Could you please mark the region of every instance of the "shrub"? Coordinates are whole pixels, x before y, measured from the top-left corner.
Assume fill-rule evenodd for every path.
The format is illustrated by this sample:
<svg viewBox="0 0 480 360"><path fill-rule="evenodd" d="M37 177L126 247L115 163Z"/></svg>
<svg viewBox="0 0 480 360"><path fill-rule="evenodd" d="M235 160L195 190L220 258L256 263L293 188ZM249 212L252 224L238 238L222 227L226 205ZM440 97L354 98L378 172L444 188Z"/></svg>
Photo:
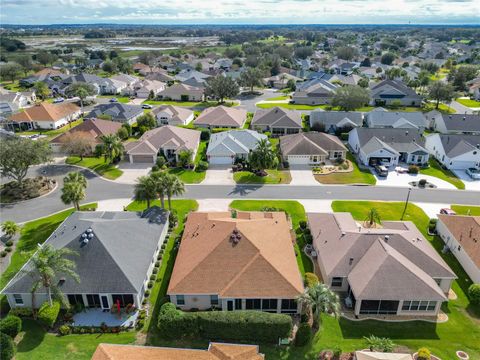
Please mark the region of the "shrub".
<svg viewBox="0 0 480 360"><path fill-rule="evenodd" d="M157 274L158 272L158 268L156 268L154 267L152 271L153 274Z"/></svg>
<svg viewBox="0 0 480 360"><path fill-rule="evenodd" d="M38 312L38 319L41 323L50 328L54 325L57 319L59 312L60 308L60 304L58 301L54 301L51 307L48 301L44 303L43 303Z"/></svg>
<svg viewBox="0 0 480 360"><path fill-rule="evenodd" d="M418 185L421 187L424 187L426 185L427 181L426 179L421 179L418 181Z"/></svg>
<svg viewBox="0 0 480 360"><path fill-rule="evenodd" d="M303 220L301 220L300 222L299 220L299 225L301 229L305 230L307 227L307 222Z"/></svg>
<svg viewBox="0 0 480 360"><path fill-rule="evenodd" d="M66 325L61 325L63 326L60 326L58 331L61 336L63 336L67 335L71 333L71 329L70 326Z"/></svg>
<svg viewBox="0 0 480 360"><path fill-rule="evenodd" d="M342 352L342 349L340 347L336 346L333 349L333 353L335 358L339 358Z"/></svg>
<svg viewBox="0 0 480 360"><path fill-rule="evenodd" d="M310 326L306 323L302 323L299 327L296 334L295 339L295 346L305 346L310 341L312 336L312 332Z"/></svg>
<svg viewBox="0 0 480 360"><path fill-rule="evenodd" d="M431 355L429 350L426 348L420 348L418 351L417 356L417 360L430 360Z"/></svg>
<svg viewBox="0 0 480 360"><path fill-rule="evenodd" d="M163 156L159 156L157 159L156 164L158 168L162 168L164 167L166 163L166 159Z"/></svg>
<svg viewBox="0 0 480 360"><path fill-rule="evenodd" d="M153 286L153 281L149 281L147 284L147 286L150 290Z"/></svg>
<svg viewBox="0 0 480 360"><path fill-rule="evenodd" d="M472 304L479 305L480 303L480 284L473 284L469 286L468 291L468 295L469 299Z"/></svg>
<svg viewBox="0 0 480 360"><path fill-rule="evenodd" d="M197 165L195 170L198 172L202 172L207 170L208 168L208 162L204 161L199 161L199 163Z"/></svg>
<svg viewBox="0 0 480 360"><path fill-rule="evenodd" d="M4 333L8 335L14 339L21 330L22 326L22 320L17 316L13 315L9 315L0 321L0 332Z"/></svg>
<svg viewBox="0 0 480 360"><path fill-rule="evenodd" d="M305 275L305 286L311 288L315 285L319 283L319 280L316 274L310 272L306 272Z"/></svg>
<svg viewBox="0 0 480 360"><path fill-rule="evenodd" d="M408 168L408 173L413 174L418 174L419 172L419 167L415 165L410 165Z"/></svg>
<svg viewBox="0 0 480 360"><path fill-rule="evenodd" d="M313 240L313 236L309 233L308 234L304 234L304 238L306 243L308 244L312 244Z"/></svg>
<svg viewBox="0 0 480 360"><path fill-rule="evenodd" d="M438 219L430 219L428 227L429 232L431 233L435 232L436 228L436 226Z"/></svg>
<svg viewBox="0 0 480 360"><path fill-rule="evenodd" d="M160 268L160 261L156 261L154 267L158 268L159 266Z"/></svg>
<svg viewBox="0 0 480 360"><path fill-rule="evenodd" d="M349 133L341 133L340 135L340 139L343 141L348 141L349 135Z"/></svg>
<svg viewBox="0 0 480 360"><path fill-rule="evenodd" d="M147 289L146 291L145 289L144 296L147 297L150 295L150 291Z"/></svg>
<svg viewBox="0 0 480 360"><path fill-rule="evenodd" d="M1 251L0 253L0 257L6 257L7 253L6 251Z"/></svg>
<svg viewBox="0 0 480 360"><path fill-rule="evenodd" d="M207 129L201 129L201 132L200 137L202 141L206 141L210 139L210 131Z"/></svg>
<svg viewBox="0 0 480 360"><path fill-rule="evenodd" d="M13 245L13 241L12 240L8 240L5 244L6 247L11 247Z"/></svg>
<svg viewBox="0 0 480 360"><path fill-rule="evenodd" d="M6 334L0 332L0 358L3 360L9 360L13 358L15 353L15 345L12 338Z"/></svg>
<svg viewBox="0 0 480 360"><path fill-rule="evenodd" d="M152 168L152 172L156 172L159 171L159 167L157 165L153 165Z"/></svg>
<svg viewBox="0 0 480 360"><path fill-rule="evenodd" d="M21 318L26 317L32 317L33 313L31 308L25 307L24 308L18 307L19 308L14 308L10 310L9 315L13 315L17 316Z"/></svg>

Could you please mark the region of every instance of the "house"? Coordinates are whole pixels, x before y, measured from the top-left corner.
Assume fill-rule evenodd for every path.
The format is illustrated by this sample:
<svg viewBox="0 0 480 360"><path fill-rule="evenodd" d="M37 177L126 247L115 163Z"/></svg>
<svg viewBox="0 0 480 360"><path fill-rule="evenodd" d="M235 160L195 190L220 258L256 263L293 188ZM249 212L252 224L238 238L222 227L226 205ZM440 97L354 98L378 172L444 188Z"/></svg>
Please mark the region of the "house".
<svg viewBox="0 0 480 360"><path fill-rule="evenodd" d="M427 114L427 118L429 122L432 129L443 134L461 134L480 135L480 115L468 114L444 114L437 111L432 111Z"/></svg>
<svg viewBox="0 0 480 360"><path fill-rule="evenodd" d="M194 120L194 124L199 127L210 128L208 129L219 128L242 128L246 122L247 112L246 110L240 108L220 106L215 107L210 107L203 110L199 116Z"/></svg>
<svg viewBox="0 0 480 360"><path fill-rule="evenodd" d="M168 212L153 206L142 214L133 212L108 212L104 211L86 212L78 211L71 214L50 236L42 246L50 245L57 249L67 249L77 252L76 256L68 256L76 265L75 271L81 279L78 283L68 276L53 279L59 284L59 288L67 297L70 305L81 304L86 307L109 310L118 303L122 308L130 304L140 307L161 245L164 241L168 230ZM0 292L6 296L11 308L22 307L32 307L32 296L31 291L34 279L28 273L33 268L31 258ZM47 299L46 289L40 286L35 295L35 307L40 307Z"/></svg>
<svg viewBox="0 0 480 360"><path fill-rule="evenodd" d="M119 81L124 83L128 86L131 86L139 82L139 78L128 74L120 73L120 74L113 76L109 79Z"/></svg>
<svg viewBox="0 0 480 360"><path fill-rule="evenodd" d="M131 125L135 123L137 118L143 115L143 108L139 105L128 105L121 103L109 103L107 104L101 104L97 106L85 117L86 119L102 117L102 116L109 117L113 121L124 123L127 123Z"/></svg>
<svg viewBox="0 0 480 360"><path fill-rule="evenodd" d="M233 61L232 59L224 58L219 58L221 59L217 59L213 66L214 69L229 70L232 66L233 65Z"/></svg>
<svg viewBox="0 0 480 360"><path fill-rule="evenodd" d="M400 112L378 111L373 111L365 114L365 123L367 127L372 128L390 128L411 129L424 131L428 126L427 121L423 113L419 112Z"/></svg>
<svg viewBox="0 0 480 360"><path fill-rule="evenodd" d="M230 212L193 212L188 216L167 292L171 302L182 310L219 308L224 311L243 310L258 310L270 312L297 314L301 310L295 299L304 292L303 281L297 265L290 226L284 212L237 212L235 219Z"/></svg>
<svg viewBox="0 0 480 360"><path fill-rule="evenodd" d="M433 133L426 136L425 147L442 165L451 170L465 170L469 168L475 168L480 169L480 135L450 135Z"/></svg>
<svg viewBox="0 0 480 360"><path fill-rule="evenodd" d="M288 82L291 80L295 82L295 83L301 81L302 81L302 79L288 73L283 73L269 77L263 79L264 84L269 87L277 89L283 89L288 87Z"/></svg>
<svg viewBox="0 0 480 360"><path fill-rule="evenodd" d="M347 132L352 129L356 127L362 126L363 122L363 114L359 112L331 111L324 111L321 109L314 109L310 114L309 120L310 124L310 128L317 131L323 131L329 133L334 133L339 131L343 132Z"/></svg>
<svg viewBox="0 0 480 360"><path fill-rule="evenodd" d="M165 83L157 80L144 80L136 86L135 87L135 92L137 97L140 98L146 99L150 97L150 95L154 95L152 96L155 97L161 92L165 89L166 85Z"/></svg>
<svg viewBox="0 0 480 360"><path fill-rule="evenodd" d="M472 281L475 283L480 283L480 216L461 216L457 215L453 216L439 214L436 227L437 233L441 238L450 252L455 256Z"/></svg>
<svg viewBox="0 0 480 360"><path fill-rule="evenodd" d="M77 119L81 114L81 109L73 103L52 104L44 102L31 107L12 115L8 119L8 125L16 129L58 129Z"/></svg>
<svg viewBox="0 0 480 360"><path fill-rule="evenodd" d="M311 132L288 135L280 137L280 148L284 161L288 161L289 165L316 165L324 163L328 160L333 161L346 158L347 149L340 140L336 136L319 132L311 131Z"/></svg>
<svg viewBox="0 0 480 360"><path fill-rule="evenodd" d="M345 304L353 309L355 315L382 314L412 316L436 316L443 302L447 301L452 281L457 278L455 274L412 222L392 221L382 222L382 228L365 228L357 223L350 213L307 213L308 222L313 238L313 247L317 257L317 261L324 283L329 285L332 290L347 294Z"/></svg>
<svg viewBox="0 0 480 360"><path fill-rule="evenodd" d="M329 104L338 86L333 84L326 80L317 78L311 80L304 83L298 84L296 90L292 96L292 102L297 104L314 105Z"/></svg>
<svg viewBox="0 0 480 360"><path fill-rule="evenodd" d="M186 125L190 123L194 118L194 112L188 108L171 105L163 105L153 109L152 112L155 116L157 120L158 126L165 125Z"/></svg>
<svg viewBox="0 0 480 360"><path fill-rule="evenodd" d="M480 99L480 77L478 77L468 82L467 83L468 90L469 94L474 98L472 99L479 101Z"/></svg>
<svg viewBox="0 0 480 360"><path fill-rule="evenodd" d="M174 82L174 77L169 75L166 71L163 71L163 69L154 69L157 71L150 72L145 75L145 80L155 80L170 84Z"/></svg>
<svg viewBox="0 0 480 360"><path fill-rule="evenodd" d="M386 106L399 104L403 106L421 106L422 101L422 97L419 95L412 89L400 81L394 80L384 80L379 83L374 85L371 89L370 99L371 97L370 105L375 106Z"/></svg>
<svg viewBox="0 0 480 360"><path fill-rule="evenodd" d="M260 131L266 131L270 132L274 135L294 134L302 131L302 120L300 112L279 107L275 107L268 109L257 109L251 123L251 128Z"/></svg>
<svg viewBox="0 0 480 360"><path fill-rule="evenodd" d="M355 360L413 360L413 358L411 354L405 353L395 353L381 352L377 352L366 350L362 350L360 351L356 351L355 354Z"/></svg>
<svg viewBox="0 0 480 360"><path fill-rule="evenodd" d="M208 162L211 164L233 164L236 159L246 159L249 153L256 148L261 140L268 140L267 136L251 130L232 130L212 134L209 143L206 154Z"/></svg>
<svg viewBox="0 0 480 360"><path fill-rule="evenodd" d="M150 130L144 133L138 141L128 142L125 146L126 154L128 155L130 163L148 163L155 164L159 155L163 155L169 161L178 161L178 156L181 151L192 151L192 159L194 159L200 142L200 131L182 128L169 125L160 127Z"/></svg>
<svg viewBox="0 0 480 360"><path fill-rule="evenodd" d="M181 71L176 75L175 76L175 80L182 82L182 83L192 78L200 79L202 80L206 80L211 76L209 75L196 70L190 69L186 69Z"/></svg>
<svg viewBox="0 0 480 360"><path fill-rule="evenodd" d="M175 348L131 345L109 344L103 343L99 344L91 360L179 360L183 359L202 360L265 360L264 354L259 353L259 349L258 345L253 345L235 344L210 342L207 350L199 349Z"/></svg>
<svg viewBox="0 0 480 360"><path fill-rule="evenodd" d="M53 83L49 86L53 91L63 95L70 85L76 83L86 83L91 85L95 88L97 93L102 95L107 94L119 94L127 86L126 83L119 81L100 77L92 74L86 73L82 73L80 74L72 75L62 79L60 81Z"/></svg>
<svg viewBox="0 0 480 360"><path fill-rule="evenodd" d="M158 97L162 99L168 100L181 101L203 101L204 97L204 89L191 86L183 84L175 84L171 86L158 93Z"/></svg>
<svg viewBox="0 0 480 360"><path fill-rule="evenodd" d="M27 97L23 93L19 92L7 92L4 94L0 94L0 115L7 115L12 114L27 106L29 102Z"/></svg>
<svg viewBox="0 0 480 360"><path fill-rule="evenodd" d="M428 163L429 153L425 146L425 140L422 135L422 131L414 130L377 128L355 128L349 132L348 144L354 153L357 154L361 163L367 166L371 166L379 164L387 166L397 166L400 162L422 166Z"/></svg>
<svg viewBox="0 0 480 360"><path fill-rule="evenodd" d="M123 126L118 122L112 121L92 118L84 121L80 124L57 136L50 141L50 145L54 152L60 152L62 146L69 137L72 134L76 135L81 133L91 138L92 142L92 152L96 145L102 143L101 136L117 134L118 130Z"/></svg>

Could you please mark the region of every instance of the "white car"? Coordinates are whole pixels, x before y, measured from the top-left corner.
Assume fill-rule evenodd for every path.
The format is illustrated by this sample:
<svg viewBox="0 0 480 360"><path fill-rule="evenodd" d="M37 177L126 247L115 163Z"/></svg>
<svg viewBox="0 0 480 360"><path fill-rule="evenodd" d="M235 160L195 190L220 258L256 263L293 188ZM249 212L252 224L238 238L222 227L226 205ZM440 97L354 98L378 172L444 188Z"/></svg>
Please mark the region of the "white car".
<svg viewBox="0 0 480 360"><path fill-rule="evenodd" d="M65 101L66 100L62 97L60 97L55 99L54 99L53 103L60 103Z"/></svg>
<svg viewBox="0 0 480 360"><path fill-rule="evenodd" d="M474 180L480 180L480 170L475 168L468 168L466 171L467 174Z"/></svg>
<svg viewBox="0 0 480 360"><path fill-rule="evenodd" d="M152 105L146 104L142 104L142 109L152 109L153 108Z"/></svg>

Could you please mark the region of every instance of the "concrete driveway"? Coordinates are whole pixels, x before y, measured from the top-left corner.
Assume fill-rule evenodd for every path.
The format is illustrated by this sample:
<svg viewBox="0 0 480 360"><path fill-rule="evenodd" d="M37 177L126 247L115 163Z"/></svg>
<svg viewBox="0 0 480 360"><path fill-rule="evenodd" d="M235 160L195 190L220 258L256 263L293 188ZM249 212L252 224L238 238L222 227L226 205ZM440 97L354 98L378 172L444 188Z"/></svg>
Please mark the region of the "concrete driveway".
<svg viewBox="0 0 480 360"><path fill-rule="evenodd" d="M463 170L453 170L454 174L465 184L465 189L468 190L480 191L480 180L474 180Z"/></svg>
<svg viewBox="0 0 480 360"><path fill-rule="evenodd" d="M316 181L313 175L312 169L307 165L304 166L300 165L290 165L290 172L292 180L290 185L322 185Z"/></svg>
<svg viewBox="0 0 480 360"><path fill-rule="evenodd" d="M379 177L375 171L372 171L377 180L376 186L404 187L411 187L410 182L417 181L421 179L425 179L429 182L437 186L438 189L456 189L455 186L445 181L435 177L427 175L421 174L416 174L418 175L404 173L402 174L392 170L391 172L390 170L387 178Z"/></svg>
<svg viewBox="0 0 480 360"><path fill-rule="evenodd" d="M221 166L219 165L210 165L206 173L205 179L200 183L203 185L233 185L236 183L233 179L233 173L230 165Z"/></svg>
<svg viewBox="0 0 480 360"><path fill-rule="evenodd" d="M137 178L141 176L147 175L150 171L153 164L142 163L140 164L131 164L127 162L123 162L119 164L119 169L123 171L122 175L114 181L119 183L126 184L135 184Z"/></svg>

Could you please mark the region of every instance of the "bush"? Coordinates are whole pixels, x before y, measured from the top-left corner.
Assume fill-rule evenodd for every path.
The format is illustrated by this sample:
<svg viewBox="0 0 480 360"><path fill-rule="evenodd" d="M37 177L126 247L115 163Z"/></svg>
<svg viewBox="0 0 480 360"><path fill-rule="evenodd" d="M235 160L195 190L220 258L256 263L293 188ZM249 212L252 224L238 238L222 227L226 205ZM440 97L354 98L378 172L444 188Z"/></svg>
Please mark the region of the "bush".
<svg viewBox="0 0 480 360"><path fill-rule="evenodd" d="M147 284L147 286L150 290L152 288L154 283L152 282L154 281L149 281Z"/></svg>
<svg viewBox="0 0 480 360"><path fill-rule="evenodd" d="M148 290L145 290L144 295L145 298L149 296L150 294L150 290L146 289Z"/></svg>
<svg viewBox="0 0 480 360"><path fill-rule="evenodd" d="M473 284L469 286L468 291L468 297L471 303L475 305L480 305L480 284Z"/></svg>
<svg viewBox="0 0 480 360"><path fill-rule="evenodd" d="M425 186L427 182L427 180L425 179L421 179L418 181L418 185L421 187L425 187Z"/></svg>
<svg viewBox="0 0 480 360"><path fill-rule="evenodd" d="M17 316L21 318L28 317L32 317L33 315L32 309L27 307L22 307L24 308L19 307L18 308L14 308L10 310L9 315L13 315Z"/></svg>
<svg viewBox="0 0 480 360"><path fill-rule="evenodd" d="M157 274L158 272L158 268L156 268L154 267L152 271L153 274Z"/></svg>
<svg viewBox="0 0 480 360"><path fill-rule="evenodd" d="M8 335L14 339L21 330L22 326L22 320L17 316L13 315L9 315L0 321L0 332L4 333Z"/></svg>
<svg viewBox="0 0 480 360"><path fill-rule="evenodd" d="M13 358L15 354L15 345L12 338L6 334L0 332L0 358L3 360L9 360Z"/></svg>
<svg viewBox="0 0 480 360"><path fill-rule="evenodd" d="M413 174L418 174L419 172L419 167L415 165L410 165L408 168L408 173Z"/></svg>
<svg viewBox="0 0 480 360"><path fill-rule="evenodd" d="M430 360L431 355L429 350L426 348L420 348L418 351L417 356L417 360Z"/></svg>
<svg viewBox="0 0 480 360"><path fill-rule="evenodd" d="M5 244L6 247L11 247L13 245L13 241L12 240L8 240Z"/></svg>
<svg viewBox="0 0 480 360"><path fill-rule="evenodd" d="M295 339L295 346L305 346L311 340L312 336L312 332L310 326L306 323L302 323L299 327L296 334Z"/></svg>
<svg viewBox="0 0 480 360"><path fill-rule="evenodd" d="M307 234L304 234L304 238L306 243L308 244L312 244L313 240L313 236L309 233L305 233Z"/></svg>
<svg viewBox="0 0 480 360"><path fill-rule="evenodd" d="M60 326L58 331L61 336L69 335L71 333L71 329L70 326L66 325L61 325L63 326Z"/></svg>
<svg viewBox="0 0 480 360"><path fill-rule="evenodd" d="M159 171L159 167L157 165L153 165L152 168L152 172L156 172Z"/></svg>
<svg viewBox="0 0 480 360"><path fill-rule="evenodd" d="M185 336L194 337L200 337L204 339L229 340L240 341L256 341L274 343L278 342L278 338L285 338L289 336L292 328L292 321L290 316L282 314L274 314L256 311L239 311L231 312L217 311L183 312L176 309L174 305L170 303L165 303L161 309L158 318L158 325L161 335L172 338L180 338Z"/></svg>
<svg viewBox="0 0 480 360"><path fill-rule="evenodd" d="M340 136L340 140L344 141L348 141L349 135L348 133L341 133Z"/></svg>
<svg viewBox="0 0 480 360"><path fill-rule="evenodd" d="M206 141L210 139L210 131L207 129L201 129L201 132L200 137L202 141Z"/></svg>
<svg viewBox="0 0 480 360"><path fill-rule="evenodd" d="M163 168L165 166L166 162L166 161L165 157L161 156L160 156L157 158L156 165L158 168Z"/></svg>
<svg viewBox="0 0 480 360"><path fill-rule="evenodd" d="M307 227L307 222L303 220L301 220L300 222L299 220L299 225L301 229L305 230Z"/></svg>
<svg viewBox="0 0 480 360"><path fill-rule="evenodd" d="M315 285L319 283L319 280L316 274L310 272L306 272L305 275L305 286L311 288Z"/></svg>
<svg viewBox="0 0 480 360"><path fill-rule="evenodd" d="M0 253L0 257L6 257L7 253L6 251L1 251Z"/></svg>
<svg viewBox="0 0 480 360"><path fill-rule="evenodd" d="M207 170L208 168L208 162L204 161L199 161L199 163L197 165L195 170L198 172L202 172Z"/></svg>
<svg viewBox="0 0 480 360"><path fill-rule="evenodd" d="M436 229L436 226L438 219L433 219L432 217L429 222L428 229L430 233L434 233Z"/></svg>
<svg viewBox="0 0 480 360"><path fill-rule="evenodd" d="M160 266L160 261L156 261L154 266L155 268L159 268Z"/></svg>
<svg viewBox="0 0 480 360"><path fill-rule="evenodd" d="M54 301L51 307L48 301L44 303L43 303L38 312L38 319L41 323L50 328L54 325L57 319L60 309L60 304L58 301Z"/></svg>

